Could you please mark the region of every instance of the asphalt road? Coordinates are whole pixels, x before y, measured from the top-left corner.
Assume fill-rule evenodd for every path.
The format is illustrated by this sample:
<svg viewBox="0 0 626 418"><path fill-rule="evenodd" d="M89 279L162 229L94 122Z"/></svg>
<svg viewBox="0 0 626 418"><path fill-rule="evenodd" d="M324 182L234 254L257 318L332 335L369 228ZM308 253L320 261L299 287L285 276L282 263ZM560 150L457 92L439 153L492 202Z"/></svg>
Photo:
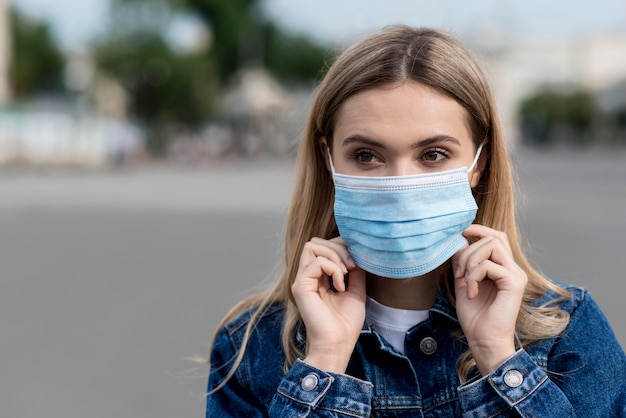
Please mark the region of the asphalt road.
<svg viewBox="0 0 626 418"><path fill-rule="evenodd" d="M271 161L257 162L240 161L199 168L145 167L113 172L70 172L0 171L0 416L9 418L138 417L203 417L206 370L187 358L206 354L216 323L235 302L271 277L275 260L281 255L282 223L290 192L291 163ZM624 256L626 225L626 152L524 152L515 156L523 198L519 205L522 233L531 257L547 276L588 287L608 317L623 347L626 343Z"/></svg>

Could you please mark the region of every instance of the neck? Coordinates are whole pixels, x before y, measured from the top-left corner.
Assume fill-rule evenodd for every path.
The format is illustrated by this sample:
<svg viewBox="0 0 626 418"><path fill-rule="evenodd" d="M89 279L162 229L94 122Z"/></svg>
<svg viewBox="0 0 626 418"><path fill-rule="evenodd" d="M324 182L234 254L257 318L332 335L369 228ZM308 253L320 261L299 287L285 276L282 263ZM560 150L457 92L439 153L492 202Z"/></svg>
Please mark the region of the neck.
<svg viewBox="0 0 626 418"><path fill-rule="evenodd" d="M436 300L438 289L438 280L442 273L441 269L438 269L425 275L407 279L390 279L372 275L368 275L367 282L367 294L374 299L383 305L395 308L411 310L427 310L431 308Z"/></svg>

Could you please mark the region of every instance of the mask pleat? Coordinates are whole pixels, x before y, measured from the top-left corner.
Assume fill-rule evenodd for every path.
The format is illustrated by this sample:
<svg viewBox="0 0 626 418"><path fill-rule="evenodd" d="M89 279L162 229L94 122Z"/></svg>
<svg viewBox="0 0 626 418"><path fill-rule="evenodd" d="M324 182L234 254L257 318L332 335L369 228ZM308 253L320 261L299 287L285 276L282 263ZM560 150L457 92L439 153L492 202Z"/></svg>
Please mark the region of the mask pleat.
<svg viewBox="0 0 626 418"><path fill-rule="evenodd" d="M370 273L389 278L406 278L428 273L442 264L467 242L461 234L473 221L477 212L477 206L472 194L468 179L467 168L409 176L387 177L364 177L333 174L335 185L334 215L339 231L357 265Z"/></svg>

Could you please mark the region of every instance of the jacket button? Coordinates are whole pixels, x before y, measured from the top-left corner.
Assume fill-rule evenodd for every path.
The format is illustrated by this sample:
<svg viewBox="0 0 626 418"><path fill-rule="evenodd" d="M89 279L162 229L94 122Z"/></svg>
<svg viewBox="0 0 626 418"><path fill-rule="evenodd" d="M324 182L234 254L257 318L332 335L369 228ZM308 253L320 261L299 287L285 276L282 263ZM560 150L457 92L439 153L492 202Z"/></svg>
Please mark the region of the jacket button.
<svg viewBox="0 0 626 418"><path fill-rule="evenodd" d="M437 343L435 339L431 337L426 337L420 341L420 349L424 355L431 355L435 353L437 349Z"/></svg>
<svg viewBox="0 0 626 418"><path fill-rule="evenodd" d="M301 388L305 391L311 391L317 388L318 382L318 378L315 374L310 374L308 375L302 379L301 384Z"/></svg>
<svg viewBox="0 0 626 418"><path fill-rule="evenodd" d="M523 380L523 376L521 372L515 369L507 371L504 375L504 382L508 387L513 388L519 387L522 384Z"/></svg>

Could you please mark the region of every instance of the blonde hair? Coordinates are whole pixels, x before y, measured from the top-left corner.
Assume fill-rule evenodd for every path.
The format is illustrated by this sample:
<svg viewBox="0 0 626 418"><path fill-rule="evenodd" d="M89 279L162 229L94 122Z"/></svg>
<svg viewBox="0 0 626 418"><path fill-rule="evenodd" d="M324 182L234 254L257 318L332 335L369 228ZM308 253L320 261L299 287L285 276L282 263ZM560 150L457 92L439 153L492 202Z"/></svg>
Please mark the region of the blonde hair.
<svg viewBox="0 0 626 418"><path fill-rule="evenodd" d="M483 153L489 158L479 184L475 189L475 197L479 208L475 222L507 233L515 261L527 273L529 280L517 322L516 345L521 346L559 334L569 322L568 314L552 306L535 307L530 304L549 289L566 298L567 293L543 277L532 268L521 250L515 218L514 191L512 173L506 143L493 98L484 76L471 54L458 40L446 32L430 29L416 29L404 26L392 26L370 35L343 52L332 65L317 89L297 157L292 199L287 220L284 253L284 264L272 287L265 292L248 298L233 308L222 321L218 329L244 311L252 309L252 315L238 354L226 379L231 378L243 358L249 336L266 308L275 301L286 305L285 318L282 331L282 342L287 368L299 357L305 356L295 344L295 331L301 319L291 291L304 245L314 237L331 238L338 235L333 213L334 187L320 145L321 138L332 140L335 119L341 106L348 98L361 91L413 81L428 86L441 94L454 99L466 109L475 145L485 142ZM475 365L468 349L458 360L458 373L461 381L465 381ZM453 279L449 272L441 284L447 289L450 300L454 303Z"/></svg>

